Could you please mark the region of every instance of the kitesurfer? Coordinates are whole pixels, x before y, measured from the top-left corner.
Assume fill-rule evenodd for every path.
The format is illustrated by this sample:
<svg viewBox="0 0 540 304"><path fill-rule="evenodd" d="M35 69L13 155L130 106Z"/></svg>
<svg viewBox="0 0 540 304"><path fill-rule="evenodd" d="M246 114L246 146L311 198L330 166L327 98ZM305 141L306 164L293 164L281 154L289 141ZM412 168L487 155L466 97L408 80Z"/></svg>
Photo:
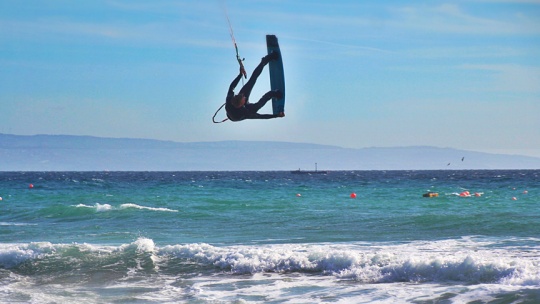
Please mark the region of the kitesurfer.
<svg viewBox="0 0 540 304"><path fill-rule="evenodd" d="M279 60L279 52L273 52L261 59L260 64L256 67L247 83L242 87L236 96L233 91L238 84L243 75L243 70L241 66L239 75L232 81L227 94L225 108L227 113L227 117L232 121L240 121L246 119L268 119L280 117L284 117L286 115L282 112L276 115L272 114L261 114L257 113L271 98L281 98L283 93L278 90L270 91L264 94L257 103L249 103L249 96L255 84L265 65L266 65L272 60Z"/></svg>

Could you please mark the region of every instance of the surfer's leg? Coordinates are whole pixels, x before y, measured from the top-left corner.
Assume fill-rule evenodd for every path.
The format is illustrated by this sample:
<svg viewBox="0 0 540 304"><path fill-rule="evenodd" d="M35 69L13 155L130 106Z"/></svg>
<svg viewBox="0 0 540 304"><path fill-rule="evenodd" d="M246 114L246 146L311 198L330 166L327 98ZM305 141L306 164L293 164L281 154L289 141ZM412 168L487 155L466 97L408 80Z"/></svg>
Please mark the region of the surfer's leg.
<svg viewBox="0 0 540 304"><path fill-rule="evenodd" d="M262 58L260 63L259 64L254 70L248 81L242 88L239 92L240 93L244 94L245 97L246 95L246 99L249 99L249 96L256 82L258 77L259 77L263 70L265 65L275 57L275 55L271 54Z"/></svg>
<svg viewBox="0 0 540 304"><path fill-rule="evenodd" d="M280 91L276 90L274 91L270 91L264 94L258 102L254 104L246 104L245 106L249 111L253 112L257 112L270 100L274 97L278 98L282 95Z"/></svg>

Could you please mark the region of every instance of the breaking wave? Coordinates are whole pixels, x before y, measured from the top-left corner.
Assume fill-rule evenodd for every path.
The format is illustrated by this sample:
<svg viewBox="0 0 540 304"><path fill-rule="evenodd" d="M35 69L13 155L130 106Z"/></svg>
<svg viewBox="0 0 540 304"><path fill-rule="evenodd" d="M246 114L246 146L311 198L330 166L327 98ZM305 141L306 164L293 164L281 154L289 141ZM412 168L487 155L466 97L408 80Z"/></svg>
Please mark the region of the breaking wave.
<svg viewBox="0 0 540 304"><path fill-rule="evenodd" d="M367 283L422 282L459 282L465 284L495 283L507 285L530 286L540 285L540 262L538 248L520 255L502 248L463 248L450 241L439 241L432 243L414 243L398 245L383 245L374 247L360 244L297 244L218 247L202 243L157 247L152 239L140 238L132 243L118 246L101 246L86 244L53 244L45 242L22 244L0 244L0 267L21 274L42 273L57 276L67 273L102 270L126 274L135 271L165 273L200 270L222 273L239 274L278 273L302 273L314 275L333 276L337 278Z"/></svg>
<svg viewBox="0 0 540 304"><path fill-rule="evenodd" d="M93 209L98 212L110 211L113 210L132 209L147 210L152 211L173 212L177 212L179 211L167 208L161 208L142 206L132 203L121 204L119 207L114 207L109 204L102 204L96 203L95 205L91 205L79 204L74 207L80 208L84 208Z"/></svg>

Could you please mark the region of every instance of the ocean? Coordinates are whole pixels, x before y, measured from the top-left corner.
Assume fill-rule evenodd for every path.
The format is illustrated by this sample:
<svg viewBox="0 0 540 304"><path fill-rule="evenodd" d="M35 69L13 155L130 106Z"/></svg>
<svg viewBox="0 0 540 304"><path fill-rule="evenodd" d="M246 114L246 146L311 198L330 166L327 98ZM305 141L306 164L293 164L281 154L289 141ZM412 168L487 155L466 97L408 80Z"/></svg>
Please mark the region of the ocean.
<svg viewBox="0 0 540 304"><path fill-rule="evenodd" d="M296 174L282 172L0 172L0 303L540 303L540 170L446 170L442 171L331 171L326 174ZM439 193L437 197L422 197L427 192Z"/></svg>

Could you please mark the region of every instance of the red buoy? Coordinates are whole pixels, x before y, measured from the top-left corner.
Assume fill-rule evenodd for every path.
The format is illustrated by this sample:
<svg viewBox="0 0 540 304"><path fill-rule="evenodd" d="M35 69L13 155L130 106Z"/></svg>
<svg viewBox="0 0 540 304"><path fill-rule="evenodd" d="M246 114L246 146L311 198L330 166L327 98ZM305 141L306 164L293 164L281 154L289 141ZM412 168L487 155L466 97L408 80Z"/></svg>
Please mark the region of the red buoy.
<svg viewBox="0 0 540 304"><path fill-rule="evenodd" d="M357 194L356 196L356 192L355 194L354 192L350 194L350 198L354 199L355 197L356 199Z"/></svg>
<svg viewBox="0 0 540 304"><path fill-rule="evenodd" d="M35 186L33 184L29 184L29 189L31 189Z"/></svg>

